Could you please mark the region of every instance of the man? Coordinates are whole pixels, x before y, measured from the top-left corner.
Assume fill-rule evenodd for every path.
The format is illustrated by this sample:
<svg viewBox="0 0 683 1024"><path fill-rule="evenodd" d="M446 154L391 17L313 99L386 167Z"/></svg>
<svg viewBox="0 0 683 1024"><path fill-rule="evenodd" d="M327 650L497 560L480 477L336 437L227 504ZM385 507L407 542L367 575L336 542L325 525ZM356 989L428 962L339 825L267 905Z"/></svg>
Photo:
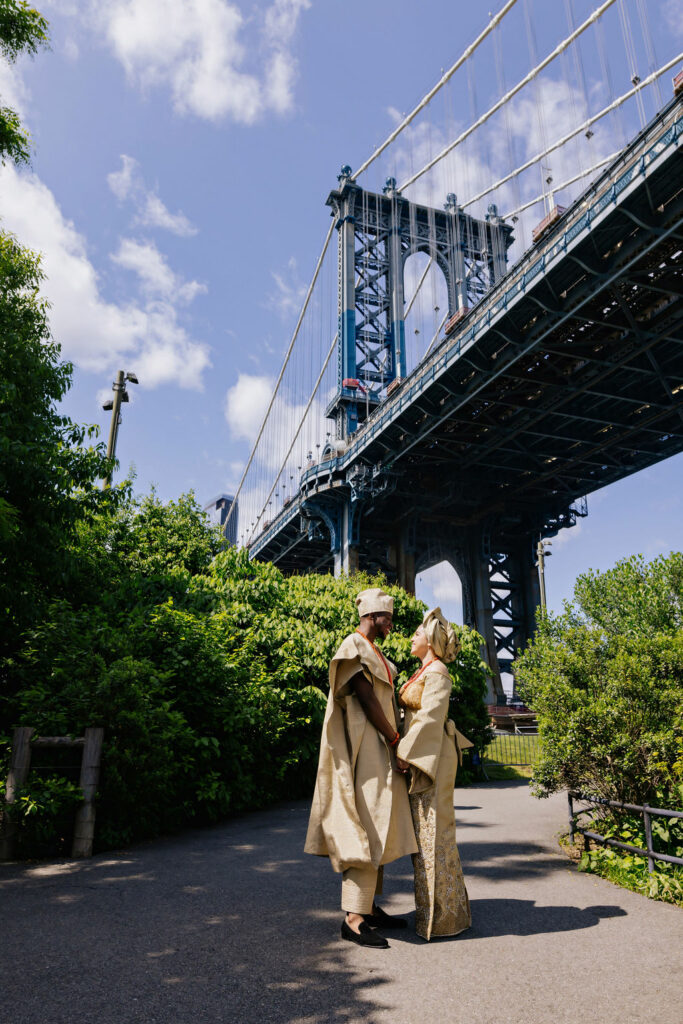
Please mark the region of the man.
<svg viewBox="0 0 683 1024"><path fill-rule="evenodd" d="M361 945L387 949L388 941L374 929L405 927L406 922L386 914L375 904L375 896L381 893L383 865L417 850L404 774L408 766L396 758L395 750L399 737L393 685L397 668L385 659L374 640L387 637L392 627L393 599L378 587L362 591L356 599L360 620L358 629L344 639L330 663L329 676L330 690L322 734L317 779L305 847L307 853L329 857L334 870L342 873L342 908L346 913L341 932L343 938Z"/></svg>

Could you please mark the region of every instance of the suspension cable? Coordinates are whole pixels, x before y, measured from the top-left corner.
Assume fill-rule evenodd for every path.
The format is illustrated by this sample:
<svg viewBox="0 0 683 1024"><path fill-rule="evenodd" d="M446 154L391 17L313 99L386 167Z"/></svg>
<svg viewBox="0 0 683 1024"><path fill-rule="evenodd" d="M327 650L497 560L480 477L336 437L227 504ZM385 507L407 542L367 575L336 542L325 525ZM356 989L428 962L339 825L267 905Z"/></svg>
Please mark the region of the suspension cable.
<svg viewBox="0 0 683 1024"><path fill-rule="evenodd" d="M264 501L263 506L255 522L258 523L263 515L275 489L278 480L285 469L288 460L299 435L319 387L332 355L337 345L338 337L337 333L328 352L316 382L291 443L280 467L275 477L275 481L272 486L270 491ZM254 536L252 532L249 539Z"/></svg>
<svg viewBox="0 0 683 1024"><path fill-rule="evenodd" d="M405 321L423 285L427 275L434 261L434 257L432 255L428 261L420 278L416 288L408 304L405 308L404 315L404 321Z"/></svg>
<svg viewBox="0 0 683 1024"><path fill-rule="evenodd" d="M237 505L237 500L253 460L273 405L300 330L315 285L334 230L336 221L332 219L319 257L292 337L284 360L256 439L239 483L224 525L226 533L234 510Z"/></svg>
<svg viewBox="0 0 683 1024"><path fill-rule="evenodd" d="M555 187L554 192L559 192L600 168L618 157L621 151L617 151L612 154L602 159L589 168L580 172L574 176ZM540 194L533 199L528 201L515 209L504 215L503 219L507 219L517 215L531 207L545 198L544 194Z"/></svg>
<svg viewBox="0 0 683 1024"><path fill-rule="evenodd" d="M426 173L484 123L531 81L585 31L600 18L605 11L614 4L617 0L606 0L603 4L598 8L572 33L565 39L545 58L476 121L444 148L421 169L400 185L399 191L403 191Z"/></svg>
<svg viewBox="0 0 683 1024"><path fill-rule="evenodd" d="M440 323L431 341L424 354L423 359L428 355L437 340L441 330L445 324L449 316L449 311L447 311Z"/></svg>
<svg viewBox="0 0 683 1024"><path fill-rule="evenodd" d="M465 208L468 207L524 171L556 149L560 147L577 135L581 133L625 102L639 91L647 86L669 70L683 59L683 52L678 55L600 111L589 118L566 135L552 143L549 148L538 153L514 170L461 205Z"/></svg>
<svg viewBox="0 0 683 1024"><path fill-rule="evenodd" d="M430 102L440 90L469 58L500 22L518 0L509 0L502 9L491 19L486 27L473 43L469 45L460 57L418 104L404 119L351 177L351 180L356 180L382 153Z"/></svg>

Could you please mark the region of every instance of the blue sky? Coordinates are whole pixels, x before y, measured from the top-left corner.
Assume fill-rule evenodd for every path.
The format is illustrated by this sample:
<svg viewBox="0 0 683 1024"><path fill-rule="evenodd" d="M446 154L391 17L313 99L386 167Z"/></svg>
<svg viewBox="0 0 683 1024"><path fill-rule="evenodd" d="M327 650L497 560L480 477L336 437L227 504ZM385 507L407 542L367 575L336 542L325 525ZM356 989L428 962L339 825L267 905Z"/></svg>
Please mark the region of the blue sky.
<svg viewBox="0 0 683 1024"><path fill-rule="evenodd" d="M263 405L286 348L330 218L323 203L343 162L358 167L488 22L486 5L437 0L419 5L401 0L276 0L259 4L233 0L61 0L39 5L51 22L52 49L0 72L0 98L20 109L34 137L35 154L30 172L0 171L0 213L6 227L44 255L54 334L75 366L74 385L65 407L74 419L108 425L101 403L118 368L136 371L141 381L124 413L118 452L123 468L134 467L141 492L154 484L164 499L192 488L201 502L236 485ZM423 180L414 196L439 204L450 186L464 199L546 139L628 89L634 66L641 78L682 50L683 14L675 0L626 0L626 44L617 3L605 16L602 37L586 32L577 61L568 53L510 107L509 115L443 173ZM378 189L389 172L399 176L440 148L567 35L566 3L522 0L476 57L469 75L463 71L362 182ZM556 607L569 595L575 575L588 568L605 568L637 550L651 556L680 546L683 456L589 497L589 517L555 542L548 570L549 602ZM634 100L603 124L584 148L553 159L556 182L622 144L657 107L657 95L649 88L640 112ZM419 583L420 594L458 616L458 585L446 570L435 570ZM538 169L533 177L494 197L505 211L538 192ZM518 225L518 237L543 215L536 207ZM575 25L595 6L573 0ZM661 99L671 96L671 72L660 78ZM643 36L640 16L646 9L650 35Z"/></svg>

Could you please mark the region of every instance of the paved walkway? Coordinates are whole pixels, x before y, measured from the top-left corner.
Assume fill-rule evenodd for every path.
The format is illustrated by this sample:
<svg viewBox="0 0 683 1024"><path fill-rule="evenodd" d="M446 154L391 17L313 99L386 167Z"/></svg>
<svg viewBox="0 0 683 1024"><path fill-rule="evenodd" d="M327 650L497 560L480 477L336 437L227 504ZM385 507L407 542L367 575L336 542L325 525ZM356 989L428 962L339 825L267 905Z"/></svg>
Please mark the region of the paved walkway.
<svg viewBox="0 0 683 1024"><path fill-rule="evenodd" d="M326 861L301 854L308 807L300 802L87 861L0 866L0 1021L13 1024L269 1024L437 1024L575 1024L579 1020L643 1024L681 1024L680 953L683 946L683 913L670 906L654 903L594 877L579 874L557 850L553 836L564 827L565 800L534 801L523 783L491 783L456 792L459 843L473 907L474 928L460 937L425 944L410 931L391 938L389 951L367 951L339 940L339 882ZM404 859L387 868L385 908L412 915L410 860Z"/></svg>

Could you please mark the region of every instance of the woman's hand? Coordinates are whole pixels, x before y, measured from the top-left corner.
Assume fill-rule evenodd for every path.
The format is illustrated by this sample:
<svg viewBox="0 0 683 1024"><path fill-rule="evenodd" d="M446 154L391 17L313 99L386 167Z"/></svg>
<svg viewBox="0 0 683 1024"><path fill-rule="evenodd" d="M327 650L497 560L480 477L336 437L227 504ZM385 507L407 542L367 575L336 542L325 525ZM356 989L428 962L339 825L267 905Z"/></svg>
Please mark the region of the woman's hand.
<svg viewBox="0 0 683 1024"><path fill-rule="evenodd" d="M410 768L410 764L397 756L396 763L398 770L404 774L408 772Z"/></svg>

